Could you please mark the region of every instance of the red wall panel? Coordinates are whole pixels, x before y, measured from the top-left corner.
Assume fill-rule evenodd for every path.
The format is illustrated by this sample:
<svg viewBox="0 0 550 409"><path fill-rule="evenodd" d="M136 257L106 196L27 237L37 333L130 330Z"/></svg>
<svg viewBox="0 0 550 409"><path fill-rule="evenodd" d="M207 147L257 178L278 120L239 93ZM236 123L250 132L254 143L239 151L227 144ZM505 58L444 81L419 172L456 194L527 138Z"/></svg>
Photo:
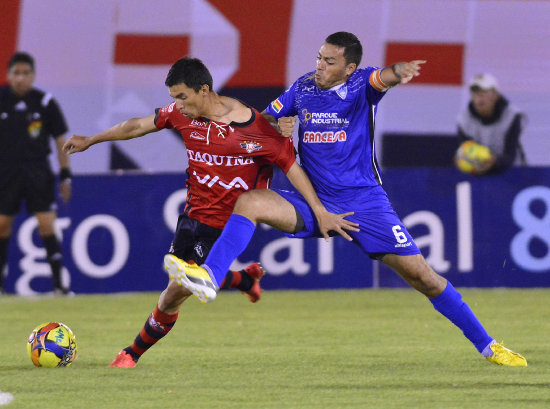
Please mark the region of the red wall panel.
<svg viewBox="0 0 550 409"><path fill-rule="evenodd" d="M1 4L0 8L2 17L2 21L0 25L0 83L4 83L6 81L7 67L8 60L16 50L20 10L21 0L1 0Z"/></svg>
<svg viewBox="0 0 550 409"><path fill-rule="evenodd" d="M118 64L164 65L170 65L180 58L187 55L189 51L189 36L161 35L127 34L117 34L115 39L114 62ZM169 46L162 46L169 43Z"/></svg>
<svg viewBox="0 0 550 409"><path fill-rule="evenodd" d="M385 64L389 65L396 62L416 60L427 60L427 63L423 65L421 75L413 80L413 83L418 83L440 85L462 85L463 71L464 44L424 43L403 43L391 42L386 44L386 53Z"/></svg>

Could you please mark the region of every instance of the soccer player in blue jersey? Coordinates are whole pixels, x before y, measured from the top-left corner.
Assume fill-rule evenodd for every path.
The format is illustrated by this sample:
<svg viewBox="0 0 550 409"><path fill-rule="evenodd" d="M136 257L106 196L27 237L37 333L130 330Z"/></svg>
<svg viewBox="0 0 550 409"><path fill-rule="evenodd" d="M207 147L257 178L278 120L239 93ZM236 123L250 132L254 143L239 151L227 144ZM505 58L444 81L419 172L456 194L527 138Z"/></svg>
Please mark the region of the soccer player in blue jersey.
<svg viewBox="0 0 550 409"><path fill-rule="evenodd" d="M370 67L358 69L362 55L362 45L355 35L345 32L338 32L328 36L318 52L316 70L302 76L264 111L264 115L286 136L291 136L295 122L299 121L299 152L302 166L307 173L320 199L328 211L338 214L353 210L354 214L347 217L348 221L357 223L360 231L350 230L342 235L358 244L367 255L384 263L396 271L406 282L429 298L435 309L456 325L487 360L496 364L512 366L527 366L525 358L497 343L486 331L453 285L433 270L427 263L405 227L393 209L383 188L374 148L374 128L377 106L387 90L399 84L406 84L419 74L423 60L396 63L384 68ZM266 189L250 191L240 196L222 233L202 266L189 265L182 261L165 258L167 272L205 303L215 299L218 285L224 278L232 261L246 248L259 221L284 231L291 237L305 238L322 236L315 215L302 196L294 192Z"/></svg>

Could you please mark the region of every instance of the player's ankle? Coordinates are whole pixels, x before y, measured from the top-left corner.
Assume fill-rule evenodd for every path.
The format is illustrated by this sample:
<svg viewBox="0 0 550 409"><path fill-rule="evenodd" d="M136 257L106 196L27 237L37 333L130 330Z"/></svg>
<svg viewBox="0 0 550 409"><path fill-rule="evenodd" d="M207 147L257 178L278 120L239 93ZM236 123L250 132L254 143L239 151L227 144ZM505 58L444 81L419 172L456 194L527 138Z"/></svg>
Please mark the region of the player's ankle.
<svg viewBox="0 0 550 409"><path fill-rule="evenodd" d="M497 342L493 339L482 351L481 353L483 357L488 358L486 357L490 357L494 354L491 348L492 343L493 344Z"/></svg>
<svg viewBox="0 0 550 409"><path fill-rule="evenodd" d="M241 279L239 285L235 287L240 291L247 292L251 289L253 285L255 280L244 270L238 271L241 275Z"/></svg>
<svg viewBox="0 0 550 409"><path fill-rule="evenodd" d="M132 359L136 364L141 356L142 355L137 354L132 350L131 346L128 347L123 349Z"/></svg>

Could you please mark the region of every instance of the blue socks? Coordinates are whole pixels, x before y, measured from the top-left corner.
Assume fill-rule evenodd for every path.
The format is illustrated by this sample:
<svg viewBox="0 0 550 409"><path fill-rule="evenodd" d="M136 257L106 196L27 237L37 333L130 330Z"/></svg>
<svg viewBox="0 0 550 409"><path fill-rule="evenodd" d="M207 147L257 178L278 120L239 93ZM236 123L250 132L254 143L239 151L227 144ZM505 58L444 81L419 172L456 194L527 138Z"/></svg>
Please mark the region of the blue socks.
<svg viewBox="0 0 550 409"><path fill-rule="evenodd" d="M209 271L217 286L221 285L226 275L230 268L231 263L245 250L251 239L255 230L255 226L253 222L244 216L232 214L228 220L222 233L213 246L202 267Z"/></svg>
<svg viewBox="0 0 550 409"><path fill-rule="evenodd" d="M436 310L446 317L454 324L461 329L464 334L474 345L479 352L483 353L484 349L493 341L466 303L462 301L462 296L448 281L445 290L439 295L430 300Z"/></svg>
<svg viewBox="0 0 550 409"><path fill-rule="evenodd" d="M232 262L247 248L255 230L255 226L253 222L244 216L233 214L229 218L221 235L215 243L203 265L210 273L218 286L223 282ZM483 353L487 346L494 341L488 334L466 303L462 301L462 296L448 281L445 290L439 295L429 300L436 310L461 329L467 339L471 341L479 352Z"/></svg>

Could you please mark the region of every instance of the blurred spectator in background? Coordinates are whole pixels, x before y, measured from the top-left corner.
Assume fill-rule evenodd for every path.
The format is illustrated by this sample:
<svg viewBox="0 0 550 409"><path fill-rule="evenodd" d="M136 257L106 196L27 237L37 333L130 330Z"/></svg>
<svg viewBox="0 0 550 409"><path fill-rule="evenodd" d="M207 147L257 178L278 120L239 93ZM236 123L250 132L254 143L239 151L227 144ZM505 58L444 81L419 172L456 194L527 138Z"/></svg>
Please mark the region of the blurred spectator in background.
<svg viewBox="0 0 550 409"><path fill-rule="evenodd" d="M71 172L69 166L69 157L62 150L67 130L66 122L59 106L51 94L33 88L35 77L34 60L28 53L18 52L11 57L8 64L7 85L0 87L0 292L4 294L3 279L5 266L7 262L8 244L12 231L13 219L20 210L21 202L25 200L27 211L35 215L38 221L38 229L46 249L47 259L52 271L54 293L59 294L68 294L69 290L63 286L61 278L62 256L60 243L55 234L54 225L56 218L55 177L50 167L48 156L50 152L50 137L55 140L60 168L60 195L64 202L69 201L71 194Z"/></svg>
<svg viewBox="0 0 550 409"><path fill-rule="evenodd" d="M470 101L467 108L458 118L458 135L460 143L470 140L489 149L490 155L474 165L475 170L470 173L480 174L497 173L503 171L513 165L526 165L525 156L519 140L524 127L525 118L523 114L515 107L499 92L497 81L493 75L485 73L476 75L470 83ZM457 154L457 160L461 153L460 148ZM475 157L475 147L472 152Z"/></svg>

